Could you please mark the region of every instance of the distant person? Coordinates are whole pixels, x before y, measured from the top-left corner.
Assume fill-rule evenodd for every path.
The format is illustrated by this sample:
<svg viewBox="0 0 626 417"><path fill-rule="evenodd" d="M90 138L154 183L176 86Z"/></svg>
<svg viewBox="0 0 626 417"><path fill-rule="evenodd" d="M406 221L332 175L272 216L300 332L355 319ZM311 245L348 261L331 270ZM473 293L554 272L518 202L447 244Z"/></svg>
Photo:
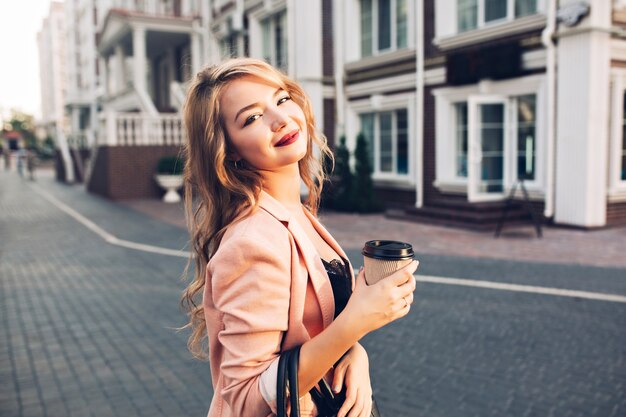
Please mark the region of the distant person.
<svg viewBox="0 0 626 417"><path fill-rule="evenodd" d="M10 170L11 166L11 154L9 149L7 148L3 148L2 151L4 162L4 167L5 171L6 171Z"/></svg>
<svg viewBox="0 0 626 417"><path fill-rule="evenodd" d="M24 177L24 168L25 162L27 155L27 150L24 148L20 148L17 153L17 170L20 177Z"/></svg>
<svg viewBox="0 0 626 417"><path fill-rule="evenodd" d="M36 180L35 179L35 170L38 162L37 157L35 151L31 148L27 150L26 157L26 165L28 173L29 179L32 181Z"/></svg>
<svg viewBox="0 0 626 417"><path fill-rule="evenodd" d="M214 392L208 417L265 417L276 414L277 365L282 352L301 346L298 374L301 416L318 416L318 404L309 391L324 377L337 394L345 391L346 397L338 416L369 417L373 406L367 351L357 342L365 335L408 314L414 296L416 261L370 287L365 284L365 271L361 270L355 280L346 254L316 217L324 176L320 155L331 155L325 138L317 131L311 103L300 85L264 61L241 57L202 69L191 83L183 113L187 133L185 177L185 199L195 261L195 278L184 292L183 304L189 314L192 333L188 341L192 352L209 359ZM303 205L300 196L301 180L307 185L309 196Z"/></svg>

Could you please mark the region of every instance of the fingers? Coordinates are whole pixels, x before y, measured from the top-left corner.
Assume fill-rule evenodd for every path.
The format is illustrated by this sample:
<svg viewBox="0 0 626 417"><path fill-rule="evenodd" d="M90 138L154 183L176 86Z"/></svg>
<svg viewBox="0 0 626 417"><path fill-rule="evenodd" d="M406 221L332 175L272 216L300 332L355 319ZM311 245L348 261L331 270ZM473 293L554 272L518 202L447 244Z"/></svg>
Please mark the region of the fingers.
<svg viewBox="0 0 626 417"><path fill-rule="evenodd" d="M364 406L363 402L362 393L358 390L356 397L354 406L350 409L350 411L347 417L360 417L362 413Z"/></svg>
<svg viewBox="0 0 626 417"><path fill-rule="evenodd" d="M355 285L356 287L365 286L367 285L365 279L365 272L363 267L362 265L358 272L355 281Z"/></svg>
<svg viewBox="0 0 626 417"><path fill-rule="evenodd" d="M349 386L347 388L345 401L337 413L337 417L346 417L348 413L353 407L356 401L357 393L355 389Z"/></svg>
<svg viewBox="0 0 626 417"><path fill-rule="evenodd" d="M342 366L337 366L334 371L333 383L332 384L332 389L335 394L339 393L343 387L346 368Z"/></svg>
<svg viewBox="0 0 626 417"><path fill-rule="evenodd" d="M398 286L410 280L414 273L417 269L419 265L419 261L414 260L404 267L395 272L383 281L388 282L392 285Z"/></svg>
<svg viewBox="0 0 626 417"><path fill-rule="evenodd" d="M401 298L396 302L394 307L396 312L401 313L404 311L402 310L408 310L406 311L407 313L410 308L410 307L413 302L414 298L412 293L402 298Z"/></svg>

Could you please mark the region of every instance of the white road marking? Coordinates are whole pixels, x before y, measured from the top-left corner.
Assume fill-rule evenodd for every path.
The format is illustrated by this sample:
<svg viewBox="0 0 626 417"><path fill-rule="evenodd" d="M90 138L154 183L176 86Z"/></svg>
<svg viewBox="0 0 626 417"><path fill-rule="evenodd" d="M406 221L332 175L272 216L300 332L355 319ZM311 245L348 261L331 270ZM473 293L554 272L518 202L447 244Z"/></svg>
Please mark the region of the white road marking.
<svg viewBox="0 0 626 417"><path fill-rule="evenodd" d="M587 299L603 301L626 303L626 296L611 294L535 286L504 283L498 282L466 279L421 275L416 275L416 281L421 282L449 285L465 286L510 291ZM52 204L69 215L112 245L153 253L178 257L187 258L191 255L188 251L176 250L145 244L120 239L109 233L47 192L43 190L38 186L31 184L33 189Z"/></svg>
<svg viewBox="0 0 626 417"><path fill-rule="evenodd" d="M488 281L442 277L420 275L416 275L416 281L449 285L455 285L475 287L509 291L530 293L579 298L605 301L626 303L626 296L612 294L591 292L545 287L505 283Z"/></svg>
<svg viewBox="0 0 626 417"><path fill-rule="evenodd" d="M179 257L188 258L190 255L189 251L177 250L138 243L120 239L104 230L90 220L63 203L53 196L36 185L30 185L34 190L51 203L62 211L69 215L102 238L107 242L113 245L147 252Z"/></svg>

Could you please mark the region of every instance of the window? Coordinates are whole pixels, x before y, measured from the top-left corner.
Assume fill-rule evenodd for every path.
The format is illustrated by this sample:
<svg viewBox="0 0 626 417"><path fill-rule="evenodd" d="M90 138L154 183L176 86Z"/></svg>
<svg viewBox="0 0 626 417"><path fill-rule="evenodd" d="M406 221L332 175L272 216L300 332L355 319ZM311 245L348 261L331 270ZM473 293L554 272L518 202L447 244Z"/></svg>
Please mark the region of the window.
<svg viewBox="0 0 626 417"><path fill-rule="evenodd" d="M227 36L219 41L220 45L221 55L222 59L229 58L238 57L238 49L237 36L234 34L232 34Z"/></svg>
<svg viewBox="0 0 626 417"><path fill-rule="evenodd" d="M507 19L510 20L536 13L537 11L537 0L457 0L457 27L459 32L465 31L478 28L493 22Z"/></svg>
<svg viewBox="0 0 626 417"><path fill-rule="evenodd" d="M456 119L456 155L455 162L456 166L455 168L456 176L466 178L467 176L467 163L468 141L468 111L466 102L455 103Z"/></svg>
<svg viewBox="0 0 626 417"><path fill-rule="evenodd" d="M515 135L512 139L514 144L511 149L514 153L513 157L516 161L516 168L512 167L510 172L514 175L514 179L535 180L536 170L536 95L532 94L515 97L511 97L509 102L515 102L517 109ZM483 105L481 116L482 129L480 133L483 165L490 165L490 170L501 178L503 169L507 169L503 164L504 159L502 144L502 136L508 127L504 125L504 117L502 105ZM467 178L468 174L468 107L467 102L458 102L453 104L455 115L455 130L454 161L455 177L460 178ZM626 138L626 106L624 112L624 134ZM485 176L487 171L483 170L481 174ZM626 139L623 140L626 148ZM626 163L626 156L623 161Z"/></svg>
<svg viewBox="0 0 626 417"><path fill-rule="evenodd" d="M387 111L376 113L364 113L359 115L361 127L361 131L364 135L369 145L370 155L373 168L376 175L382 173L387 174L408 175L409 168L408 163L408 113L406 109L398 109L391 111Z"/></svg>
<svg viewBox="0 0 626 417"><path fill-rule="evenodd" d="M522 179L531 180L535 180L536 148L536 99L534 94L517 97L517 178Z"/></svg>
<svg viewBox="0 0 626 417"><path fill-rule="evenodd" d="M408 23L407 0L361 0L360 5L361 39L361 56L366 57L382 52L405 48L407 47L408 31Z"/></svg>
<svg viewBox="0 0 626 417"><path fill-rule="evenodd" d="M263 44L263 58L269 63L283 70L287 70L287 30L286 11L283 11L261 21Z"/></svg>

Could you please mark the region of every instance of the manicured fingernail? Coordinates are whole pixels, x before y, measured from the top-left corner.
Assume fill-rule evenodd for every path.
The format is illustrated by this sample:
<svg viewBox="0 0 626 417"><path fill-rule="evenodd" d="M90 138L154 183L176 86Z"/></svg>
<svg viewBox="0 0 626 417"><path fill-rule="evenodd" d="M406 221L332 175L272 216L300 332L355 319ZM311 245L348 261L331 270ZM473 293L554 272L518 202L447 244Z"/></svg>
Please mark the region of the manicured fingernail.
<svg viewBox="0 0 626 417"><path fill-rule="evenodd" d="M334 388L333 386L333 390L335 393L339 393L340 392L340 388L339 386L335 386Z"/></svg>

